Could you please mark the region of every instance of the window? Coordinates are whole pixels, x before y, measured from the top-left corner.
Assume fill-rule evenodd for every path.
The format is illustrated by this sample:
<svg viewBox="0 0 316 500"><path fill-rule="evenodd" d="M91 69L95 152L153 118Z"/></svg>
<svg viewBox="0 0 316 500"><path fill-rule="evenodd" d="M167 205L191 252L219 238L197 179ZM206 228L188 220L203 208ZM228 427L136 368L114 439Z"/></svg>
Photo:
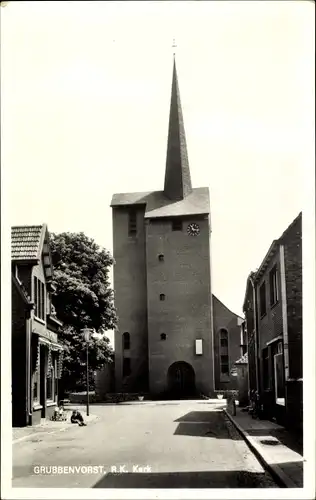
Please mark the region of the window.
<svg viewBox="0 0 316 500"><path fill-rule="evenodd" d="M219 332L220 342L220 371L221 375L224 375L224 377L229 376L229 366L228 345L228 332L225 328L221 328Z"/></svg>
<svg viewBox="0 0 316 500"><path fill-rule="evenodd" d="M131 362L130 358L123 358L123 377L127 377L131 372Z"/></svg>
<svg viewBox="0 0 316 500"><path fill-rule="evenodd" d="M40 400L40 362L39 364L40 357L36 350L33 355L39 358L35 361L35 370L33 373L33 405L35 404L39 404Z"/></svg>
<svg viewBox="0 0 316 500"><path fill-rule="evenodd" d="M165 294L160 294L160 301L164 301L165 299Z"/></svg>
<svg viewBox="0 0 316 500"><path fill-rule="evenodd" d="M270 284L270 305L274 305L278 300L278 285L277 272L277 268L275 265L272 270L271 269L269 278Z"/></svg>
<svg viewBox="0 0 316 500"><path fill-rule="evenodd" d="M129 211L128 228L128 232L129 236L135 236L137 233L137 214L135 209L133 209Z"/></svg>
<svg viewBox="0 0 316 500"><path fill-rule="evenodd" d="M57 355L54 359L54 401L58 402L58 378L57 361Z"/></svg>
<svg viewBox="0 0 316 500"><path fill-rule="evenodd" d="M225 329L223 327L220 331L220 348L221 354L226 355L228 354L228 331Z"/></svg>
<svg viewBox="0 0 316 500"><path fill-rule="evenodd" d="M160 339L162 340L166 340L166 336L167 337L165 333L161 333L160 335Z"/></svg>
<svg viewBox="0 0 316 500"><path fill-rule="evenodd" d="M38 307L38 294L37 281L38 281L36 277L34 277L34 313L37 318L39 314Z"/></svg>
<svg viewBox="0 0 316 500"><path fill-rule="evenodd" d="M54 391L53 392L54 378L54 373L53 366L50 373L47 377L46 392L46 396L48 400L52 400Z"/></svg>
<svg viewBox="0 0 316 500"><path fill-rule="evenodd" d="M158 257L159 261L164 261L164 255L162 254L161 253Z"/></svg>
<svg viewBox="0 0 316 500"><path fill-rule="evenodd" d="M221 374L225 375L229 375L229 360L228 355L221 355L220 359L221 363Z"/></svg>
<svg viewBox="0 0 316 500"><path fill-rule="evenodd" d="M177 219L173 219L175 220L172 220L172 231L182 231L182 220Z"/></svg>
<svg viewBox="0 0 316 500"><path fill-rule="evenodd" d="M44 283L40 281L37 277L34 277L34 303L35 307L34 309L34 313L36 317L42 320L45 320L45 287Z"/></svg>
<svg viewBox="0 0 316 500"><path fill-rule="evenodd" d="M123 335L123 350L129 350L130 348L130 334L127 332L126 331Z"/></svg>
<svg viewBox="0 0 316 500"><path fill-rule="evenodd" d="M45 320L45 288L44 283L40 282L41 292L40 296L41 304L41 319Z"/></svg>
<svg viewBox="0 0 316 500"><path fill-rule="evenodd" d="M261 285L259 293L260 295L260 309L261 317L265 315L266 313L266 289L265 282Z"/></svg>

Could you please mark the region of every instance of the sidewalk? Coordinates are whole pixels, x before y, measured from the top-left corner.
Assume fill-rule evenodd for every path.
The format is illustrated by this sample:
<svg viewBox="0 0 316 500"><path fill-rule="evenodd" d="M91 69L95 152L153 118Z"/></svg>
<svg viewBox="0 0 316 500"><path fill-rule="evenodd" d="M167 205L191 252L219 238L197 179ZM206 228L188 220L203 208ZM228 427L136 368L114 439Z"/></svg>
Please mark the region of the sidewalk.
<svg viewBox="0 0 316 500"><path fill-rule="evenodd" d="M70 420L72 409L77 409L81 412L84 419L88 424L99 417L95 414L87 416L85 410L79 408L79 405L73 405L70 407L65 408L67 416L67 421L53 421L46 419L42 419L40 424L32 426L17 428L12 428L12 444L31 439L35 438L36 436L55 433L64 431L73 427L76 424L72 424Z"/></svg>
<svg viewBox="0 0 316 500"><path fill-rule="evenodd" d="M247 412L243 412L240 408L236 407L236 416L233 416L224 409L225 413L232 422L243 437L253 452L269 471L284 487L293 488L303 488L303 467L302 442L283 427L277 424L267 420L253 419Z"/></svg>

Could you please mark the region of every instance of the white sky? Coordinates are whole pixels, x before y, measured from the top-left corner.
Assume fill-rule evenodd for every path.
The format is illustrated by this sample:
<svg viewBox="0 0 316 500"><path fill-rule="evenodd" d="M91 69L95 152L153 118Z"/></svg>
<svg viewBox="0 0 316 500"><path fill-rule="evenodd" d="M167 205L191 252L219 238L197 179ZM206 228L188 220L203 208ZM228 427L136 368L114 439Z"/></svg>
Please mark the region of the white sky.
<svg viewBox="0 0 316 500"><path fill-rule="evenodd" d="M172 72L172 39L177 43L177 65L193 187L209 186L211 196L213 292L234 312L241 314L247 275L260 264L274 238L278 238L312 194L313 177L314 111L314 3L306 1L242 2L208 2L10 2L2 10L2 180L5 212L8 216L8 224L34 224L46 222L51 232L82 231L112 252L111 196L115 192L158 190L163 188Z"/></svg>

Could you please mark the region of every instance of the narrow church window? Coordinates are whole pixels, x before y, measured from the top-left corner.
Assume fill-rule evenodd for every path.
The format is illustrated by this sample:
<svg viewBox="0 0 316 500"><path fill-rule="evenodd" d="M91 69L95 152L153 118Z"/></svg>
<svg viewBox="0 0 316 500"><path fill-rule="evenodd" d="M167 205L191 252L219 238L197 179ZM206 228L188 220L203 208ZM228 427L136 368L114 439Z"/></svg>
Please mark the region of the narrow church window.
<svg viewBox="0 0 316 500"><path fill-rule="evenodd" d="M219 332L220 336L220 367L221 375L225 375L225 376L229 375L229 366L228 345L228 332L225 328L221 328Z"/></svg>
<svg viewBox="0 0 316 500"><path fill-rule="evenodd" d="M126 331L123 335L123 350L129 350L130 348L130 334L127 332Z"/></svg>
<svg viewBox="0 0 316 500"><path fill-rule="evenodd" d="M131 362L130 358L123 358L123 377L126 377L130 375L131 371Z"/></svg>
<svg viewBox="0 0 316 500"><path fill-rule="evenodd" d="M166 340L166 334L165 333L161 333L160 337L161 339L162 340Z"/></svg>
<svg viewBox="0 0 316 500"><path fill-rule="evenodd" d="M221 329L220 332L220 344L222 348L228 347L228 334L227 330L223 329Z"/></svg>
<svg viewBox="0 0 316 500"><path fill-rule="evenodd" d="M128 230L129 236L132 236L136 235L137 231L137 216L136 211L137 210L133 209L129 211Z"/></svg>
<svg viewBox="0 0 316 500"><path fill-rule="evenodd" d="M164 301L165 299L165 294L160 294L160 301Z"/></svg>
<svg viewBox="0 0 316 500"><path fill-rule="evenodd" d="M172 230L175 231L182 231L182 220L176 219L175 218L172 222Z"/></svg>
<svg viewBox="0 0 316 500"><path fill-rule="evenodd" d="M160 261L164 261L164 255L163 254L159 254L158 258L159 260Z"/></svg>
<svg viewBox="0 0 316 500"><path fill-rule="evenodd" d="M221 359L220 357L221 363L221 373L227 375L229 374L229 366L228 355L221 355Z"/></svg>

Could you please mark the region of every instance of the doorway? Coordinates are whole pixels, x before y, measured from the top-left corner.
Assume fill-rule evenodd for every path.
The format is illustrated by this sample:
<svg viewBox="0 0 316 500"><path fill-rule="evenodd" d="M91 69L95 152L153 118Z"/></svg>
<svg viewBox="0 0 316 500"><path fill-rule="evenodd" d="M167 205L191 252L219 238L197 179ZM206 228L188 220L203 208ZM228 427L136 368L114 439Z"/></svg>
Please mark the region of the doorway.
<svg viewBox="0 0 316 500"><path fill-rule="evenodd" d="M174 363L169 367L167 377L168 387L168 391L169 395L176 399L184 399L195 396L196 392L195 383L195 373L193 367L189 364L185 362L181 361Z"/></svg>

